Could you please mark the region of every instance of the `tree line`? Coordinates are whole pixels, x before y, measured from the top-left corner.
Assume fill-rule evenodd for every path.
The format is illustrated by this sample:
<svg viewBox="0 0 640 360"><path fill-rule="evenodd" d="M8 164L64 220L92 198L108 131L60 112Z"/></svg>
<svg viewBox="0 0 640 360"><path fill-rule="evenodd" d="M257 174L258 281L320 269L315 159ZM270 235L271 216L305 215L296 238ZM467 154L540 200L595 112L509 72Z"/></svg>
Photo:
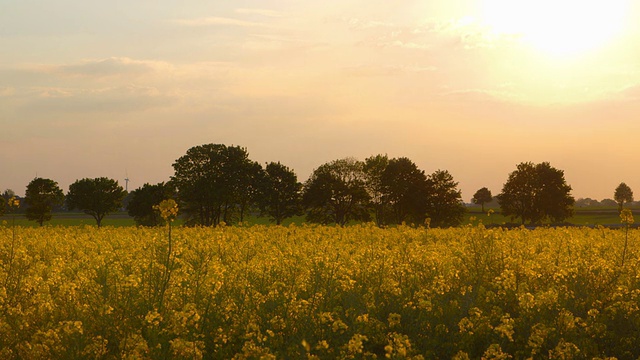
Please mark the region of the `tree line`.
<svg viewBox="0 0 640 360"><path fill-rule="evenodd" d="M78 209L92 216L99 227L106 215L123 208L123 199L127 198L126 209L138 225L153 226L162 224L163 220L153 206L170 197L179 203L181 215L186 225L213 226L243 222L249 214L268 217L274 224L280 224L287 218L304 215L307 222L344 225L354 221L373 221L380 226L403 224L447 227L460 225L466 212L457 183L448 171L440 169L428 175L407 157L393 158L381 154L369 157L362 161L349 157L331 161L317 167L306 182L301 183L292 169L278 162L270 162L264 166L250 159L246 148L221 144L207 144L192 147L173 163L174 174L169 181L156 184L146 184L128 194L116 180L103 177L81 179L70 185L66 196L55 181L36 177L27 186L24 200L25 216L41 225L50 220L54 208L63 206L68 210ZM571 188L564 179L564 172L553 167L547 162L536 164L524 161L511 173L497 198L502 214L522 223L539 224L545 222L559 223L572 216L575 200L571 195ZM621 211L624 204L633 201L633 192L622 182L615 192L615 199ZM483 207L494 198L485 186L475 193L472 201ZM0 212L14 209L17 201L14 193L4 192Z"/></svg>

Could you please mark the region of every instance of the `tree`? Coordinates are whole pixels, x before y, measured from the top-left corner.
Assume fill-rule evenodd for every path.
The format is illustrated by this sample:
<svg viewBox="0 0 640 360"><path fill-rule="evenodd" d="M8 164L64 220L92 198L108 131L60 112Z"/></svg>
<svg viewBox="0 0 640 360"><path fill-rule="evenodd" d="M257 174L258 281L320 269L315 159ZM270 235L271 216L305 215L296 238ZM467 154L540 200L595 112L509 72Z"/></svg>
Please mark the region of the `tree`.
<svg viewBox="0 0 640 360"><path fill-rule="evenodd" d="M187 219L187 224L196 224L206 226L216 226L222 222L229 224L244 215L244 211L253 198L251 193L256 187L255 182L259 181L257 174L255 163L251 161L245 148L220 144L206 144L189 148L186 154L175 161L173 165L175 173L171 180L177 190L178 196Z"/></svg>
<svg viewBox="0 0 640 360"><path fill-rule="evenodd" d="M578 198L574 204L574 207L592 207L601 206L602 204L596 200L591 198Z"/></svg>
<svg viewBox="0 0 640 360"><path fill-rule="evenodd" d="M429 185L426 174L421 170L409 158L403 157L391 159L381 176L384 202L389 205L391 212L391 217L394 223L399 224L405 222L415 224L423 224L426 217L429 195Z"/></svg>
<svg viewBox="0 0 640 360"><path fill-rule="evenodd" d="M16 196L15 192L11 189L6 189L1 195L5 202L12 198L15 198Z"/></svg>
<svg viewBox="0 0 640 360"><path fill-rule="evenodd" d="M146 226L154 226L163 225L164 221L162 217L153 207L157 205L164 200L174 197L175 190L169 185L163 182L153 185L146 183L140 188L134 190L129 194L130 200L127 206L128 214L133 217L137 225Z"/></svg>
<svg viewBox="0 0 640 360"><path fill-rule="evenodd" d="M629 203L634 201L633 192L629 186L623 182L618 185L618 186L615 190L614 195L614 199L618 206L618 211L621 212L623 208L625 202Z"/></svg>
<svg viewBox="0 0 640 360"><path fill-rule="evenodd" d="M89 178L78 180L69 186L69 191L67 195L67 205L70 210L78 209L92 216L96 221L99 228L103 219L109 213L114 212L121 208L122 201L126 193L116 180L103 177L91 179Z"/></svg>
<svg viewBox="0 0 640 360"><path fill-rule="evenodd" d="M266 165L264 179L261 184L261 189L259 199L259 206L261 213L270 217L270 221L275 222L278 226L285 219L298 214L301 212L301 192L302 184L298 182L297 177L293 170L278 162L271 162Z"/></svg>
<svg viewBox="0 0 640 360"><path fill-rule="evenodd" d="M308 221L325 224L334 223L343 226L351 220L369 221L370 217L367 209L370 198L365 186L365 175L363 169L363 163L352 158L345 158L323 164L315 170L304 185L303 202L306 209L306 217Z"/></svg>
<svg viewBox="0 0 640 360"><path fill-rule="evenodd" d="M600 201L600 206L607 207L614 207L618 205L618 204L615 200L607 198Z"/></svg>
<svg viewBox="0 0 640 360"><path fill-rule="evenodd" d="M472 200L474 204L481 205L483 214L485 212L485 208L484 207L485 203L491 202L493 198L491 191L487 188L483 187L476 192L473 197Z"/></svg>
<svg viewBox="0 0 640 360"><path fill-rule="evenodd" d="M238 163L238 168L236 173L232 175L238 182L234 185L234 198L237 205L239 222L243 222L246 214L248 213L250 209L257 205L260 197L261 185L264 181L265 173L263 167L257 162L250 161Z"/></svg>
<svg viewBox="0 0 640 360"><path fill-rule="evenodd" d="M563 171L554 168L547 162L536 164L527 162L518 164L516 170L510 174L498 198L503 215L509 216L513 219L520 218L523 225L527 222L538 224L548 220L552 222L561 222L572 216L575 199L570 195L571 187L565 181Z"/></svg>
<svg viewBox="0 0 640 360"><path fill-rule="evenodd" d="M463 205L461 191L457 188L458 183L454 181L453 177L447 170L438 170L429 176L427 180L428 185L427 215L430 219L430 225L434 227L445 227L458 226L462 222L466 209Z"/></svg>
<svg viewBox="0 0 640 360"><path fill-rule="evenodd" d="M41 227L45 221L51 220L53 207L64 204L64 192L59 188L58 183L50 179L38 178L34 178L27 186L25 196L25 203L27 206L25 214L27 219L36 221Z"/></svg>
<svg viewBox="0 0 640 360"><path fill-rule="evenodd" d="M379 154L365 159L363 167L365 175L365 187L370 197L370 201L374 214L376 225L381 226L387 223L387 210L388 205L385 203L383 186L382 181L382 175L386 168L389 162L388 156Z"/></svg>

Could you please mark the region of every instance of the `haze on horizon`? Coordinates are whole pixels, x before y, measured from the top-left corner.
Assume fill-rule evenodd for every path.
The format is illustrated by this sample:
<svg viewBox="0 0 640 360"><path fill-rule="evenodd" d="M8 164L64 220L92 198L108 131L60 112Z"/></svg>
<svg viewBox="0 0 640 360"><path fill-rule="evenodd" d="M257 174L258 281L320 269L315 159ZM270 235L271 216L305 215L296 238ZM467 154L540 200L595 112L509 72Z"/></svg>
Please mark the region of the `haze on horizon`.
<svg viewBox="0 0 640 360"><path fill-rule="evenodd" d="M467 202L478 188L487 187L496 195L518 162L547 162L563 171L575 197L612 198L615 187L622 181L640 192L640 168L637 164L636 134L640 132L640 23L640 6L634 1L510 1L491 0L417 1L354 0L319 2L306 0L209 2L157 0L93 2L74 0L3 0L0 4L0 169L0 190L10 188L22 195L28 182L37 175L57 181L63 190L79 178L107 176L123 184L126 176L130 177L129 189L170 179L173 162L193 146L208 143L246 146L252 159L263 163L277 160L294 169L302 182L322 163L349 156L362 159L377 154L409 158L428 174L442 168L453 174Z"/></svg>

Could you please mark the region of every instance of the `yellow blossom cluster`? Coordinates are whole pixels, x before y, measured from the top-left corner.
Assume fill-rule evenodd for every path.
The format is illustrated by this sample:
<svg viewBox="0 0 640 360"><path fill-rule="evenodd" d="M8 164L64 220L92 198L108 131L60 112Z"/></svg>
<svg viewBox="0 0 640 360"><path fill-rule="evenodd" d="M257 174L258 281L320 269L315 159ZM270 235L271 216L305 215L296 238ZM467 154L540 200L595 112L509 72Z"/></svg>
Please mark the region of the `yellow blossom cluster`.
<svg viewBox="0 0 640 360"><path fill-rule="evenodd" d="M178 211L178 204L172 199L164 200L158 204L153 206L153 209L159 212L161 217L166 221L173 221L177 217Z"/></svg>
<svg viewBox="0 0 640 360"><path fill-rule="evenodd" d="M56 227L18 228L14 236L11 228L0 226L0 359L330 359L631 358L640 358L640 230L546 228L505 230L473 226L444 230L403 226L381 229L369 223L345 228L320 226L273 226L194 228L176 227L169 243L162 228ZM168 220L177 213L177 205L165 202L157 208Z"/></svg>

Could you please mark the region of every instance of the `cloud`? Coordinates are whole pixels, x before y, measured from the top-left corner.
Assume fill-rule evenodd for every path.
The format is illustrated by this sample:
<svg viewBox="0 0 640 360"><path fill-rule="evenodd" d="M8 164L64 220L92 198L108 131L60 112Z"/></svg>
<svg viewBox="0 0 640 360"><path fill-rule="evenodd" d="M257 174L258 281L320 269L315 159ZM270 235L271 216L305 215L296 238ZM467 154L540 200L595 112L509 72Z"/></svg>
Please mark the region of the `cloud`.
<svg viewBox="0 0 640 360"><path fill-rule="evenodd" d="M98 78L114 76L125 76L128 78L155 72L172 70L173 66L165 62L153 61L135 60L124 57L109 57L111 58L84 60L77 63L60 65L42 64L29 64L11 69L3 69L4 72L9 72L21 74L40 75L51 75L81 77L89 77Z"/></svg>
<svg viewBox="0 0 640 360"><path fill-rule="evenodd" d="M235 12L241 14L245 14L258 15L268 17L282 17L283 13L277 11L266 9L244 8L240 8L235 10Z"/></svg>
<svg viewBox="0 0 640 360"><path fill-rule="evenodd" d="M485 104L512 102L516 100L516 96L506 89L501 90L485 89L465 89L461 90L456 90L444 92L440 94L440 97L444 99L456 102L473 103L477 105Z"/></svg>
<svg viewBox="0 0 640 360"><path fill-rule="evenodd" d="M124 57L110 57L110 58L95 60L86 60L78 64L64 65L53 68L54 72L72 75L101 76L124 75L142 74L160 70L165 70L172 66L164 62L135 60Z"/></svg>
<svg viewBox="0 0 640 360"><path fill-rule="evenodd" d="M381 48L388 47L401 48L411 50L432 50L443 46L470 50L478 48L493 48L499 44L513 40L513 36L497 35L492 33L472 19L467 17L444 21L429 20L412 24L399 24L391 22L354 18L341 18L336 21L345 24L352 31L365 34L365 38L358 43Z"/></svg>
<svg viewBox="0 0 640 360"><path fill-rule="evenodd" d="M0 87L0 97L10 97L14 95L15 95L15 88L11 87Z"/></svg>
<svg viewBox="0 0 640 360"><path fill-rule="evenodd" d="M347 75L355 77L374 77L397 76L403 75L409 73L420 73L437 71L437 67L399 66L372 66L360 65L362 66L348 67L344 69Z"/></svg>
<svg viewBox="0 0 640 360"><path fill-rule="evenodd" d="M264 23L248 21L238 19L225 17L203 17L205 18L185 19L176 19L171 22L184 26L196 27L209 26L226 26L249 27L266 27Z"/></svg>
<svg viewBox="0 0 640 360"><path fill-rule="evenodd" d="M623 89L618 93L618 97L624 100L633 101L635 101L640 100L640 84L634 84L636 85L629 86Z"/></svg>
<svg viewBox="0 0 640 360"><path fill-rule="evenodd" d="M82 89L48 88L33 89L33 93L24 105L25 111L72 113L102 113L106 112L123 113L147 110L153 108L168 106L173 102L171 97L152 87L143 87L131 85L96 89Z"/></svg>

